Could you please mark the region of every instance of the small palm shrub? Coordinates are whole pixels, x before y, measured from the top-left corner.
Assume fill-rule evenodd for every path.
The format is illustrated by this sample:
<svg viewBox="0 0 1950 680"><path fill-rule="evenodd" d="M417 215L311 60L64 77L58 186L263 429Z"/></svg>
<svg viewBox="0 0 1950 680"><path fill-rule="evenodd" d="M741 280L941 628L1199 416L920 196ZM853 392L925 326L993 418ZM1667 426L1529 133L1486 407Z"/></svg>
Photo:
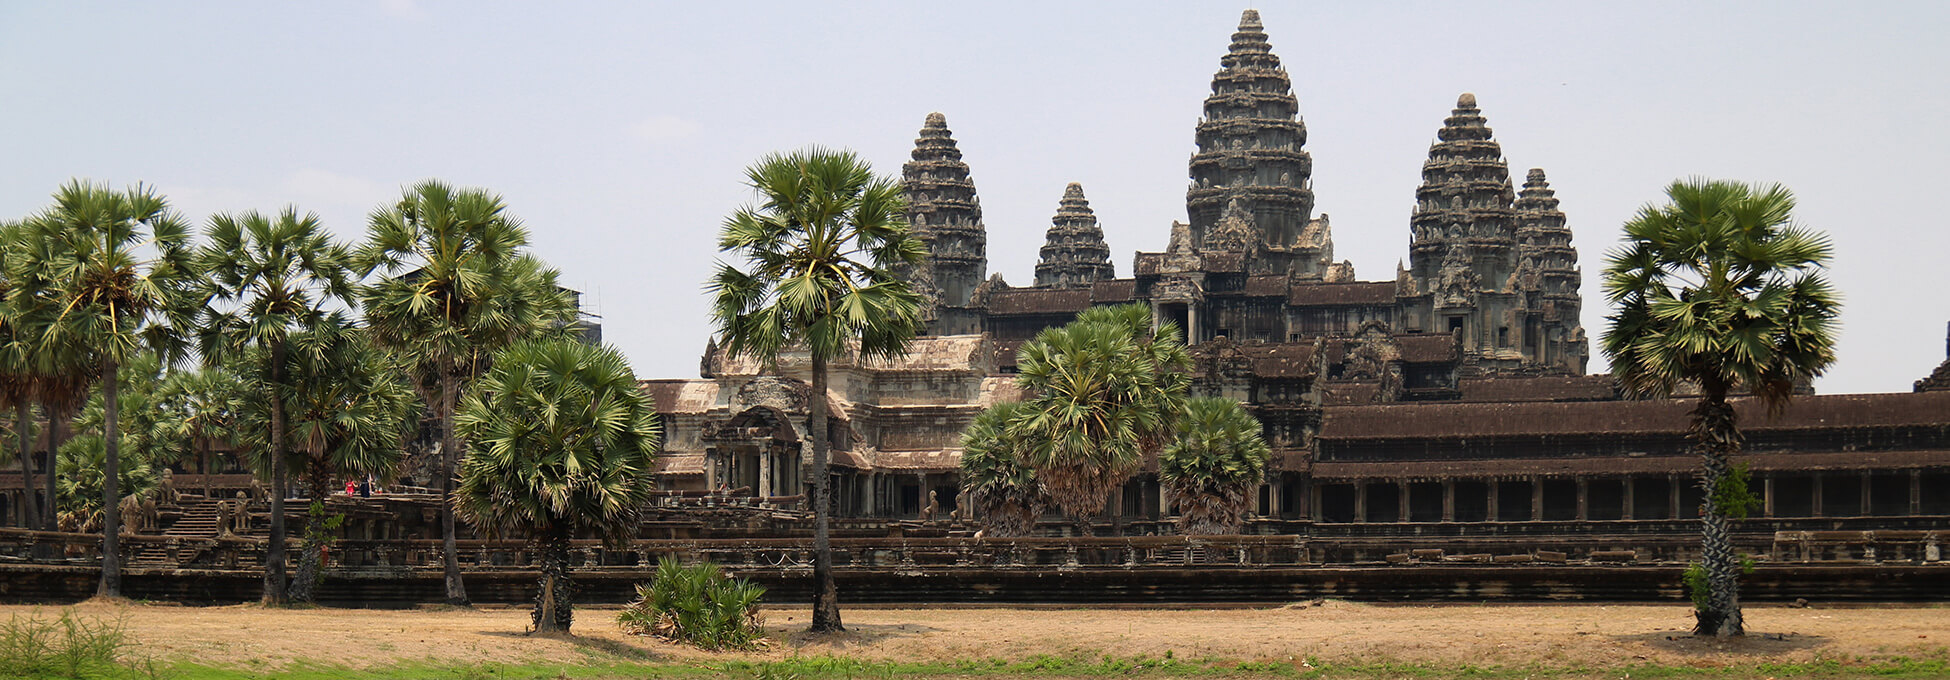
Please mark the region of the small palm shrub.
<svg viewBox="0 0 1950 680"><path fill-rule="evenodd" d="M766 588L744 579L733 579L724 574L718 565L709 562L687 567L669 556L659 560L657 573L651 583L637 586L638 599L626 606L619 616L619 622L627 633L651 636L671 642L692 644L705 649L748 649L759 645L763 638L763 620L757 605Z"/></svg>

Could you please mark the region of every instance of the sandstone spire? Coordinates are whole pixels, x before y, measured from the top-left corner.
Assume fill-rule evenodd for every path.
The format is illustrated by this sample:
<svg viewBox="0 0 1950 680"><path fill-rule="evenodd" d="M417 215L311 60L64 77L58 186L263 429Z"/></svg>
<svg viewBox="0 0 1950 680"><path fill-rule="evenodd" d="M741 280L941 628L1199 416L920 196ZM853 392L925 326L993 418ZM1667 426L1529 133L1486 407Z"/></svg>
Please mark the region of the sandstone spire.
<svg viewBox="0 0 1950 680"><path fill-rule="evenodd" d="M1189 163L1191 184L1186 197L1193 239L1202 243L1206 232L1218 224L1228 205L1237 200L1253 217L1253 222L1268 250L1257 268L1266 272L1319 278L1326 263L1310 246L1297 243L1311 218L1314 200L1310 187L1311 157L1302 149L1307 137L1288 74L1271 48L1256 10L1246 10L1215 76L1195 136L1198 150Z"/></svg>
<svg viewBox="0 0 1950 680"><path fill-rule="evenodd" d="M1462 273L1442 271L1444 263L1461 263L1470 268L1474 279L1486 289L1503 290L1515 267L1515 225L1512 188L1506 164L1473 94L1463 93L1441 129L1423 167L1423 182L1417 191L1417 202L1411 221L1411 272L1420 281L1455 280ZM1451 249L1463 250L1452 256Z"/></svg>
<svg viewBox="0 0 1950 680"><path fill-rule="evenodd" d="M1087 285L1099 280L1114 278L1114 266L1110 260L1110 253L1101 229L1079 183L1069 183L1047 234L1046 243L1040 251L1040 261L1036 268L1035 286L1066 286Z"/></svg>
<svg viewBox="0 0 1950 680"><path fill-rule="evenodd" d="M1589 349L1581 324L1581 275L1570 229L1566 225L1566 218L1542 168L1529 169L1523 189L1515 202L1517 251L1522 288L1539 298L1529 306L1538 313L1534 354L1539 362L1564 368L1578 375L1585 370Z"/></svg>
<svg viewBox="0 0 1950 680"><path fill-rule="evenodd" d="M927 115L909 162L902 167L903 186L908 204L907 217L915 233L930 245L927 265L937 300L930 300L934 317L927 330L936 335L980 332L980 317L970 304L974 290L986 277L986 233L979 201L966 164L941 112ZM919 282L923 277L910 275L909 279Z"/></svg>

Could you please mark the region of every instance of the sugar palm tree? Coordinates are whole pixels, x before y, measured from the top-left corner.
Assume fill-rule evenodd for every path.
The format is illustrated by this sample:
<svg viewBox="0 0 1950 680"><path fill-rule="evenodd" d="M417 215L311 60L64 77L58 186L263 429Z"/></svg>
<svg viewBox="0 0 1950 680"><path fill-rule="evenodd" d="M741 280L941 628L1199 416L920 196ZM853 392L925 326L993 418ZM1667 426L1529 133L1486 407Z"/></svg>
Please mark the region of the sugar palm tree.
<svg viewBox="0 0 1950 680"><path fill-rule="evenodd" d="M184 285L195 274L186 222L154 190L140 186L121 192L76 180L55 193L55 205L25 219L23 240L33 245L7 261L9 279L29 290L26 316L35 326L27 331L50 371L72 378L95 379L102 386L105 415L103 565L98 595L120 597L118 485L119 475L119 366L144 347L177 350L174 329L186 321Z"/></svg>
<svg viewBox="0 0 1950 680"><path fill-rule="evenodd" d="M254 470L265 471L272 465L267 426L273 413L284 413L288 428L283 467L296 472L310 504L298 570L290 585L288 597L295 602L313 603L322 565L328 530L323 504L343 478L371 476L388 479L396 473L403 456L402 443L410 427L417 424L416 401L402 371L386 354L374 350L362 330L353 327L343 315L335 313L313 322L290 335L285 373L291 380L277 392L280 403L275 406L256 400L243 401L237 409L237 432ZM254 366L261 358L261 350L244 361Z"/></svg>
<svg viewBox="0 0 1950 680"><path fill-rule="evenodd" d="M962 437L963 450L959 466L963 491L979 515L987 536L1012 537L1029 535L1048 504L1047 493L1038 482L1035 469L1027 465L1025 439L1011 428L1026 409L1026 402L1002 402L989 407L977 415Z"/></svg>
<svg viewBox="0 0 1950 680"><path fill-rule="evenodd" d="M534 632L567 634L572 620L572 597L568 576L569 541L581 534L597 534L614 544L627 542L639 523L638 510L649 500L661 431L657 417L624 358L615 350L557 337L525 342L506 349L469 391L456 422L470 446L454 499L454 509L486 535L525 534L539 545L542 558L540 591L533 615Z"/></svg>
<svg viewBox="0 0 1950 680"><path fill-rule="evenodd" d="M211 305L200 340L206 361L226 361L253 349L262 362L241 371L254 385L254 402L270 408L265 443L273 452L289 447L288 424L278 393L291 388L286 375L290 336L299 328L319 321L331 305L349 303L353 290L350 250L334 241L314 214L300 215L289 206L274 217L255 212L214 215L205 231L209 243L197 253L200 265L210 274L200 293ZM286 604L286 498L289 487L283 455L271 455L267 480L270 485L270 528L261 601L269 606Z"/></svg>
<svg viewBox="0 0 1950 680"><path fill-rule="evenodd" d="M210 443L221 438L229 438L235 433L237 412L241 401L238 396L246 387L237 375L217 365L196 370L174 371L165 377L159 389L158 407L168 415L159 423L164 430L157 436L173 441L177 446L194 453L198 459L198 469L203 478L203 496L207 499L212 497L210 478L212 469Z"/></svg>
<svg viewBox="0 0 1950 680"><path fill-rule="evenodd" d="M1675 182L1667 188L1668 203L1643 207L1625 226L1625 243L1608 255L1604 277L1607 299L1617 307L1601 343L1616 378L1629 392L1650 397L1666 397L1683 385L1697 385L1700 395L1688 430L1703 461L1703 562L1710 586L1706 606L1697 610L1696 634L1726 637L1745 633L1737 590L1737 560L1728 536L1728 514L1744 516L1748 499L1728 460L1741 449L1742 439L1728 393L1743 388L1777 414L1798 386L1821 374L1834 360L1834 324L1840 303L1822 273L1833 250L1826 236L1793 223L1794 196L1782 186L1751 187L1737 182L1692 179Z"/></svg>
<svg viewBox="0 0 1950 680"><path fill-rule="evenodd" d="M1189 399L1180 426L1180 438L1165 447L1159 459L1159 477L1165 502L1179 507L1178 524L1183 533L1201 535L1237 533L1249 509L1259 484L1263 481L1271 453L1261 434L1262 425L1237 402L1226 398L1202 397Z"/></svg>
<svg viewBox="0 0 1950 680"><path fill-rule="evenodd" d="M576 323L576 309L569 293L556 284L557 273L526 253L527 233L498 196L481 189L455 189L439 181L427 181L406 190L399 203L376 210L369 219L368 240L357 255L362 273L382 276L358 292L372 343L398 356L406 366L423 401L433 409L439 422L442 505L441 523L447 603L464 606L468 601L460 573L451 498L457 464L464 455L463 443L455 436L454 417L458 396L499 350L542 333L564 332Z"/></svg>
<svg viewBox="0 0 1950 680"><path fill-rule="evenodd" d="M1020 351L1018 382L1031 397L1015 428L1027 440L1027 460L1055 504L1087 531L1088 518L1102 512L1111 491L1124 483L1139 468L1146 453L1158 450L1170 437L1189 385L1189 361L1175 324L1167 322L1152 329L1150 312L1139 304L1088 310L1069 325L1044 330Z"/></svg>
<svg viewBox="0 0 1950 680"><path fill-rule="evenodd" d="M20 324L5 313L4 306L10 296L5 289L4 264L0 264L0 409L11 408L14 412L14 430L18 440L18 447L15 451L21 473L23 493L19 516L22 528L39 528L39 504L35 499L36 486L32 468L34 435L33 405L39 381L28 340L20 330ZM7 257L7 236L0 234L0 258ZM0 231L15 231L11 225L0 225Z"/></svg>
<svg viewBox="0 0 1950 680"><path fill-rule="evenodd" d="M830 499L827 362L854 352L865 357L899 357L919 325L920 297L890 271L894 266L919 264L926 255L921 242L911 236L902 215L905 207L899 184L877 176L856 153L813 147L801 151L768 155L746 170L746 180L758 200L727 217L720 238L720 250L743 263L744 269L722 261L707 288L714 296L713 316L720 345L730 354L773 360L786 348L805 348L811 360L810 436L812 452L812 506L814 514L814 607L811 628L814 633L843 630L832 571L829 532Z"/></svg>

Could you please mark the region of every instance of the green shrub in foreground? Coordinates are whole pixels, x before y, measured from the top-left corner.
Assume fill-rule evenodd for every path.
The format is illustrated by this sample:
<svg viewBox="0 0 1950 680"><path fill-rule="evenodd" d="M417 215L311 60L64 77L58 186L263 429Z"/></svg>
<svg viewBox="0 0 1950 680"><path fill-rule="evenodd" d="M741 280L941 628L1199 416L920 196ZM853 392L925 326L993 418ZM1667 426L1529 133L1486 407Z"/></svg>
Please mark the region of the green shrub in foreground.
<svg viewBox="0 0 1950 680"><path fill-rule="evenodd" d="M638 599L626 606L617 618L623 629L630 634L648 635L674 642L688 643L707 649L747 649L758 645L763 638L763 621L757 605L765 589L746 580L727 578L716 564L709 563L687 566L668 556L659 561L657 573L650 584L637 586Z"/></svg>
<svg viewBox="0 0 1950 680"><path fill-rule="evenodd" d="M57 619L50 620L35 616L14 615L0 625L0 668L11 677L87 678L120 672L122 651L129 646L122 621L79 616L65 609Z"/></svg>

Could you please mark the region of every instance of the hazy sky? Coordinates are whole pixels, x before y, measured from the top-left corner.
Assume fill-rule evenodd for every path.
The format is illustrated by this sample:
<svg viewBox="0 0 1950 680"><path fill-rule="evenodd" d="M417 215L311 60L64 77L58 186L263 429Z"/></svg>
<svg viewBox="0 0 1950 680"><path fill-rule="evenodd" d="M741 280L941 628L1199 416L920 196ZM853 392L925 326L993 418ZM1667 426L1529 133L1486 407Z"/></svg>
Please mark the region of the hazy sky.
<svg viewBox="0 0 1950 680"><path fill-rule="evenodd" d="M563 271L643 377L694 377L709 330L703 291L721 218L749 199L740 170L765 153L815 143L856 148L884 173L897 175L927 112L943 111L971 166L989 228L990 268L1018 286L1032 283L1035 257L1066 182L1082 182L1107 234L1119 275L1129 276L1134 251L1163 249L1172 220L1181 220L1193 129L1242 5L1199 3L541 3L333 2L61 3L0 1L0 218L29 214L69 177L155 185L199 223L212 212L300 206L348 239L362 236L367 212L429 176L499 191L532 232L535 250ZM1605 328L1596 275L1624 220L1676 178L1692 175L1786 184L1800 195L1799 219L1834 236L1838 254L1832 275L1845 297L1840 363L1817 386L1823 392L1903 391L1943 360L1950 258L1943 199L1950 184L1950 3L1276 3L1255 4L1294 83L1314 159L1317 210L1332 214L1336 248L1363 280L1388 280L1407 251L1409 214L1427 148L1460 92L1475 92L1520 184L1525 168L1545 167L1569 217L1585 273L1585 327L1594 340Z"/></svg>

